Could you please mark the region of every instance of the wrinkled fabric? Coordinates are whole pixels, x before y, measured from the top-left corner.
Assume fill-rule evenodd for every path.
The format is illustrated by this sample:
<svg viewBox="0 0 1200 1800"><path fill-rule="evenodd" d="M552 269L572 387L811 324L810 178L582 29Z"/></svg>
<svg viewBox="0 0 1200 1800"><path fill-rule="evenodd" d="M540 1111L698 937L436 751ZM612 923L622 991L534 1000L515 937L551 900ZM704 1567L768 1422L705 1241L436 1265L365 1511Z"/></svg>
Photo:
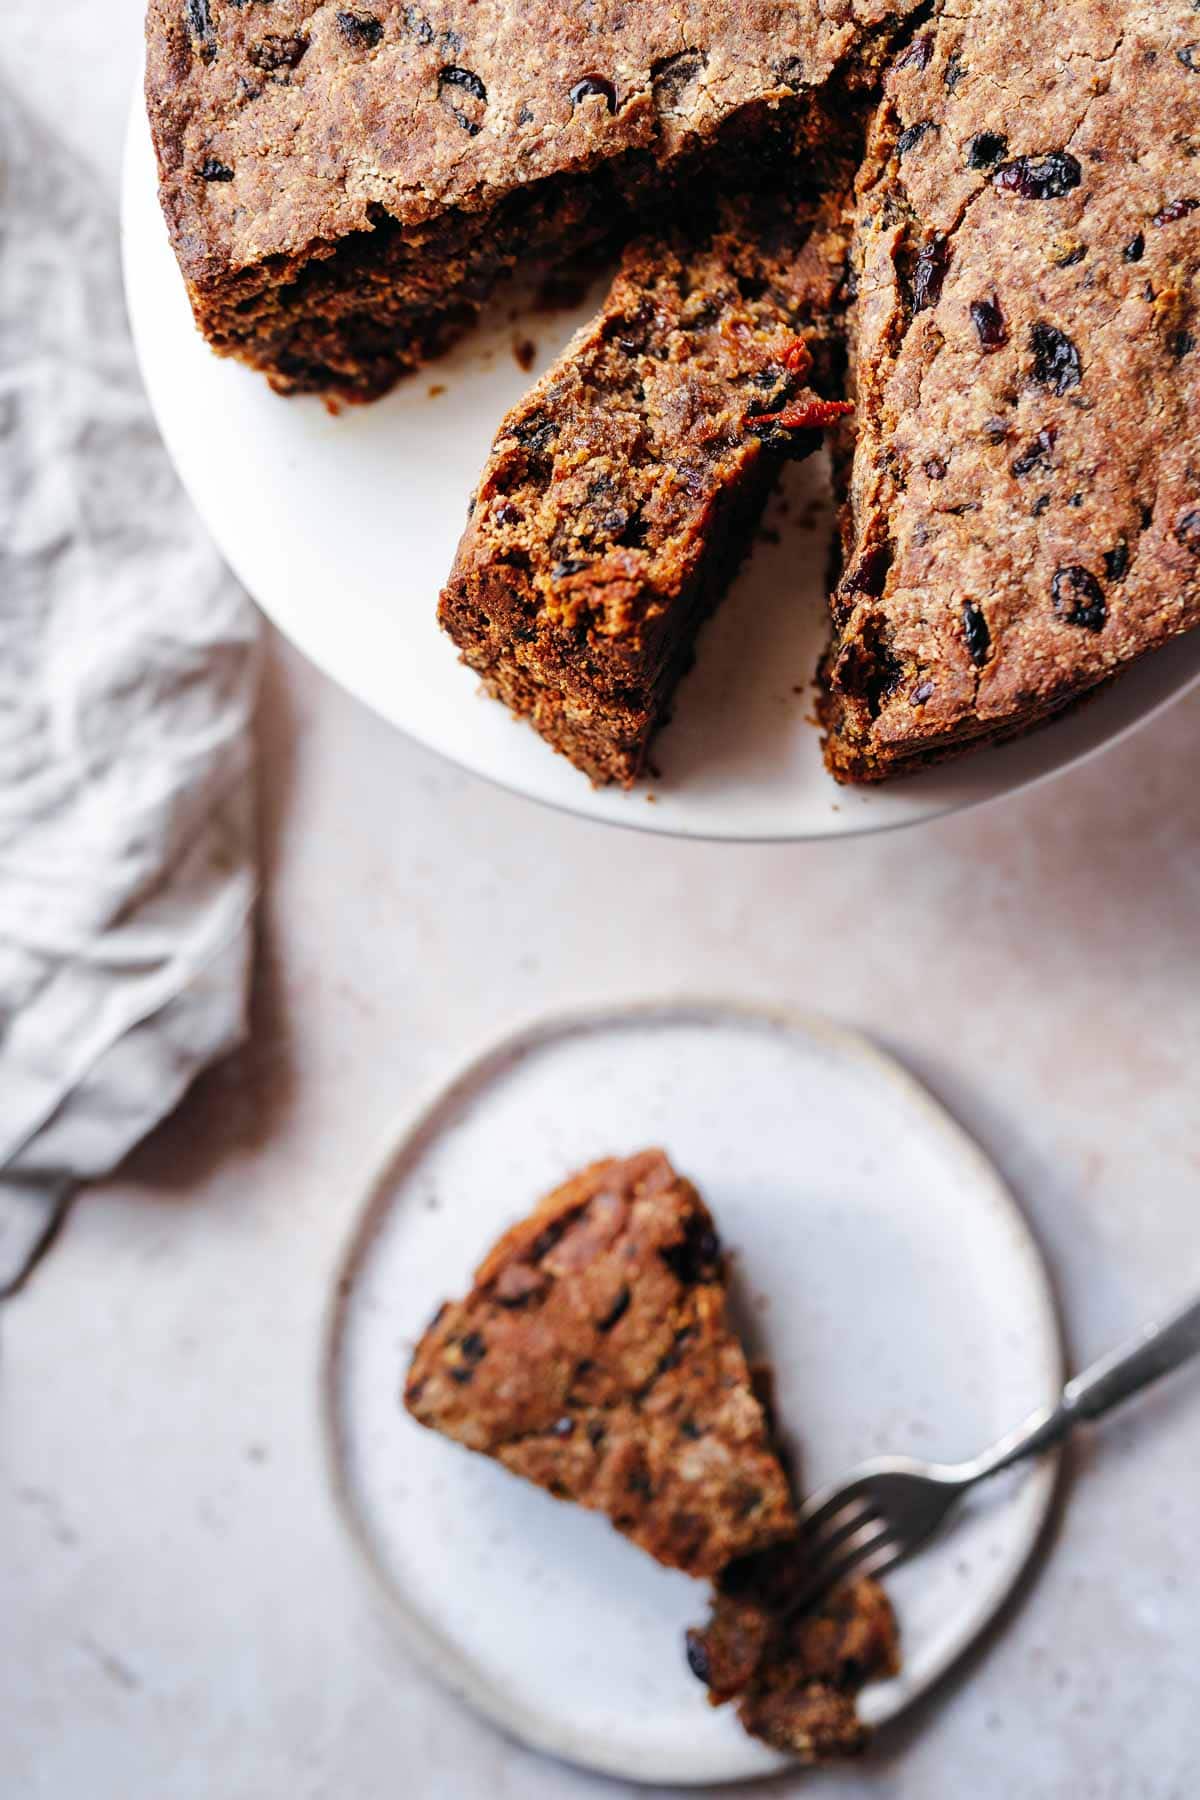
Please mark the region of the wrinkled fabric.
<svg viewBox="0 0 1200 1800"><path fill-rule="evenodd" d="M0 86L0 1295L18 1283L74 1186L106 1172L175 1105L195 1075L243 1037L256 886L251 719L256 685L256 613L218 559L175 478L147 410L125 321L114 218L88 178Z"/></svg>

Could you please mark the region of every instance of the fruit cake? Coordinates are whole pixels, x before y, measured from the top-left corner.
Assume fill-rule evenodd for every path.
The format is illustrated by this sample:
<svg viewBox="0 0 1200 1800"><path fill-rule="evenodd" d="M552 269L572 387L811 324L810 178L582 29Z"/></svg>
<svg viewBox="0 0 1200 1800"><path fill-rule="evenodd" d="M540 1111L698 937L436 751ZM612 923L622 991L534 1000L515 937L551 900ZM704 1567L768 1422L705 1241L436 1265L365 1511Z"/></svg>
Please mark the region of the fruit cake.
<svg viewBox="0 0 1200 1800"><path fill-rule="evenodd" d="M163 207L197 321L213 346L264 371L277 389L370 398L443 346L472 319L494 285L522 259L561 251L611 229L623 211L681 182L755 158L776 124L803 112L810 95L853 66L870 65L891 28L916 0L462 0L149 0L146 91Z"/></svg>
<svg viewBox="0 0 1200 1800"><path fill-rule="evenodd" d="M747 545L770 472L751 415L788 412L802 368L779 339L772 401L754 400L753 336L767 333L778 283L720 274L721 257L755 253L751 227L697 228L692 197L776 181L779 155L834 195L843 175L825 150L873 95L874 119L860 139L844 332L855 421L838 451L846 495L822 710L828 767L840 781L875 781L1037 725L1200 620L1200 26L1193 0L748 0L529 0L360 0L352 7L284 0L149 0L147 92L164 208L199 324L214 345L264 370L277 388L370 398L450 341L519 259L545 260L628 227L648 207L693 215L687 232L661 231L632 250L601 316L533 398L506 420L441 610L443 622L489 686L596 780L634 780L706 613ZM699 323L692 283L713 286L731 329ZM802 319L785 305L777 324L794 335ZM780 417L775 440L805 445Z"/></svg>
<svg viewBox="0 0 1200 1800"><path fill-rule="evenodd" d="M827 667L828 763L841 779L874 780L985 740L1009 736L1045 718L1200 618L1200 15L1187 0L971 0L921 27L888 75L859 181L850 362L857 408L845 522L846 568L833 599L834 639Z"/></svg>
<svg viewBox="0 0 1200 1800"><path fill-rule="evenodd" d="M803 1547L793 1540L731 1564L716 1584L708 1624L687 1634L687 1658L692 1671L707 1685L714 1706L733 1701L744 1729L775 1747L807 1761L854 1754L865 1747L867 1733L857 1714L856 1696L865 1683L894 1674L899 1666L895 1617L880 1585L867 1579L843 1586L811 1610L792 1616L795 1598L808 1576Z"/></svg>
<svg viewBox="0 0 1200 1800"><path fill-rule="evenodd" d="M800 332L813 328L819 349L843 270L844 211L837 199L822 204L780 191L721 203L715 222L644 238L630 248L602 308L504 422L471 504L469 523L440 603L440 621L489 689L596 782L632 783L645 767L648 747L692 654L697 627L721 596L744 553L782 457L807 454L844 403L824 401L806 385L813 357Z"/></svg>
<svg viewBox="0 0 1200 1800"><path fill-rule="evenodd" d="M726 1317L726 1269L713 1221L692 1185L676 1174L661 1150L598 1163L566 1182L496 1244L479 1268L468 1297L443 1306L414 1351L405 1389L405 1405L419 1422L487 1455L556 1496L605 1513L614 1525L657 1560L695 1575L714 1575L732 1560L787 1536L796 1527L789 1487L737 1338Z"/></svg>

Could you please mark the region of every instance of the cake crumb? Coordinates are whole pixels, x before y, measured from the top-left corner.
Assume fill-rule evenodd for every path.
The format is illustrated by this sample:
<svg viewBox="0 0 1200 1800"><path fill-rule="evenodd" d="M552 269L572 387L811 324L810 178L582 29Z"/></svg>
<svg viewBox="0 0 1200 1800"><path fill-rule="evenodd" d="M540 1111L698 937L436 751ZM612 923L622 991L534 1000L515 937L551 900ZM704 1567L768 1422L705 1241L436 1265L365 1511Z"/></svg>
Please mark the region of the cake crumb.
<svg viewBox="0 0 1200 1800"><path fill-rule="evenodd" d="M811 1565L803 1537L743 1559L725 1571L717 1583L707 1624L686 1634L687 1659L692 1672L707 1685L713 1706L733 1701L741 1724L750 1734L807 1762L856 1753L864 1749L869 1732L857 1715L856 1697L866 1682L896 1673L899 1665L896 1621L886 1596L874 1582L865 1580L838 1588L810 1611L796 1610Z"/></svg>
<svg viewBox="0 0 1200 1800"><path fill-rule="evenodd" d="M514 339L512 346L513 357L519 368L526 373L530 372L533 368L537 353L536 343L530 338L524 337Z"/></svg>

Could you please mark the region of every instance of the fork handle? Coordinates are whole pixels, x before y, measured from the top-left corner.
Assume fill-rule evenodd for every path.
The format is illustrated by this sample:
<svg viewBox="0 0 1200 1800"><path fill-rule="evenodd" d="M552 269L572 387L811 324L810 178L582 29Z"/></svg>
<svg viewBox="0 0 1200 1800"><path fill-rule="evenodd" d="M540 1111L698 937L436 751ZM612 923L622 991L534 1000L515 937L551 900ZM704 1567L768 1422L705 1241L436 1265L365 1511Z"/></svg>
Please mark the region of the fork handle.
<svg viewBox="0 0 1200 1800"><path fill-rule="evenodd" d="M1081 1420L1096 1420L1200 1352L1200 1297L1161 1323L1147 1326L1132 1340L1090 1366L1066 1384L1058 1405L1034 1413L1020 1428L979 1459L969 1478L969 1485L1061 1442Z"/></svg>
<svg viewBox="0 0 1200 1800"><path fill-rule="evenodd" d="M1062 1406L1075 1418L1089 1420L1099 1418L1120 1403L1159 1379L1200 1352L1200 1297L1160 1324L1149 1325L1132 1341L1098 1361L1068 1383L1063 1392Z"/></svg>

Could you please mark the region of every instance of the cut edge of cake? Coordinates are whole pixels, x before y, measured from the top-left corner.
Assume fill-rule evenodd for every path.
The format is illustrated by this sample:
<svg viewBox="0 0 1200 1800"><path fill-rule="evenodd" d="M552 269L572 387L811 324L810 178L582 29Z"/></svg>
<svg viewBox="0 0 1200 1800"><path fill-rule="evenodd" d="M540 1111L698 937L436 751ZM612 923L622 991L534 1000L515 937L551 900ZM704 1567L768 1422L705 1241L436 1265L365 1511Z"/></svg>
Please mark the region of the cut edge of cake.
<svg viewBox="0 0 1200 1800"><path fill-rule="evenodd" d="M814 360L802 333L814 332L827 386L831 318L844 261L845 219L839 196L808 202L783 189L722 204L721 217L689 238L682 231L644 238L632 245L600 310L504 421L472 500L471 516L440 603L439 620L490 692L597 783L631 784L644 772L653 736L667 719L676 685L691 663L696 633L723 597L746 551L782 461L812 452L823 429L849 409L806 386Z"/></svg>

